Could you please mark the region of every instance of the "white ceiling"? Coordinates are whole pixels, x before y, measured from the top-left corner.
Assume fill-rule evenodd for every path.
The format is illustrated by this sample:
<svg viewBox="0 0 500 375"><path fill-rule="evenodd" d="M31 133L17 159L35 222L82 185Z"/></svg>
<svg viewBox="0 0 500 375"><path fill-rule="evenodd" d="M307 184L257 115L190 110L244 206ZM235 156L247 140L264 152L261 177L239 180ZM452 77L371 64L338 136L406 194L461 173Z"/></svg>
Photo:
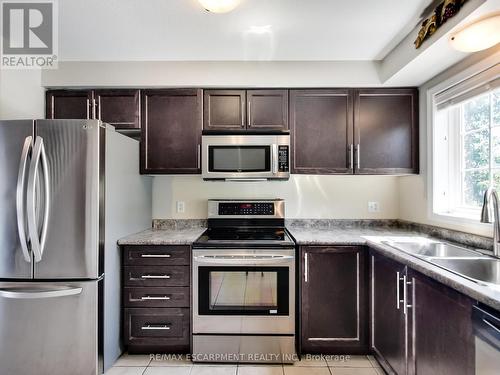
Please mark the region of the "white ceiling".
<svg viewBox="0 0 500 375"><path fill-rule="evenodd" d="M233 12L226 14L215 14L204 11L196 0L59 0L59 60L75 61L186 60L200 61L241 60L327 60L381 60L418 22L418 17L431 0L362 0L358 1L340 0L242 0L242 4Z"/></svg>

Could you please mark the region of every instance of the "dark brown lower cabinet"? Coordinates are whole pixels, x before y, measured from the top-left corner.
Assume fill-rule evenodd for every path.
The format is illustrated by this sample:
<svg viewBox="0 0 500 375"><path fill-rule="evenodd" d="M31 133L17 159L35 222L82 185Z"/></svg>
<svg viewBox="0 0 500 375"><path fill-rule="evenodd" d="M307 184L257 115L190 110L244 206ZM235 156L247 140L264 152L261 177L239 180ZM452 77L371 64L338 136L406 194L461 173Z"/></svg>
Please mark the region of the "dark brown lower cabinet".
<svg viewBox="0 0 500 375"><path fill-rule="evenodd" d="M404 279L405 266L384 257L372 253L370 257L371 275L371 317L372 321L371 344L372 349L386 371L391 374L403 375L407 374L407 346L407 314L404 313L402 302L401 285Z"/></svg>
<svg viewBox="0 0 500 375"><path fill-rule="evenodd" d="M368 349L367 305L367 280L366 253L364 247L352 246L304 246L300 248L301 254L301 352L306 353L347 354L366 353Z"/></svg>
<svg viewBox="0 0 500 375"><path fill-rule="evenodd" d="M371 287L372 349L382 366L388 374L407 375L474 375L474 344L471 315L473 300L413 270L376 253L372 252L370 257L372 283Z"/></svg>
<svg viewBox="0 0 500 375"><path fill-rule="evenodd" d="M190 346L190 246L146 246L134 245L124 246L122 299L123 307L123 337L129 353L189 353Z"/></svg>
<svg viewBox="0 0 500 375"><path fill-rule="evenodd" d="M411 335L415 346L413 350L414 358L411 358L410 369L412 374L419 375L437 374L444 375L475 375L475 357L471 315L473 302L465 296L414 271L410 270L409 272L413 289L412 312L413 331Z"/></svg>

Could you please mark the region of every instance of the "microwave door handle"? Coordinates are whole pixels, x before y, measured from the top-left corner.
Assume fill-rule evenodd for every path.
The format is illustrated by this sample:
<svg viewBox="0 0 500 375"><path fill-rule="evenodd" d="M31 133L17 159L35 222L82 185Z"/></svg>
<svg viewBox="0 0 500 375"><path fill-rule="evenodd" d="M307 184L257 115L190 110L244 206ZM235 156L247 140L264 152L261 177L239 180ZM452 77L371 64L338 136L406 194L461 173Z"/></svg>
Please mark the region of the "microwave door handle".
<svg viewBox="0 0 500 375"><path fill-rule="evenodd" d="M278 148L277 144L272 144L272 161L271 159L272 167L272 174L275 175L277 174L278 170Z"/></svg>

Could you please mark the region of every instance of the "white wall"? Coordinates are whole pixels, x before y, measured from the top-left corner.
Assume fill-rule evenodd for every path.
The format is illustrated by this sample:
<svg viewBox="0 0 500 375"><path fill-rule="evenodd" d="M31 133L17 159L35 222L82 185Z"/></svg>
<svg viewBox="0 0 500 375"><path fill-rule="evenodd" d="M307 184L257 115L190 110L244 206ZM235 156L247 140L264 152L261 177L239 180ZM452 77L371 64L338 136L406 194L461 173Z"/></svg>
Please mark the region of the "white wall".
<svg viewBox="0 0 500 375"><path fill-rule="evenodd" d="M68 62L59 62L58 70L44 70L42 74L42 85L46 87L197 87L323 87L356 86L379 86L378 63L370 61L244 61L136 61L102 62Z"/></svg>
<svg viewBox="0 0 500 375"><path fill-rule="evenodd" d="M388 176L328 176L292 175L289 181L256 182L252 183L234 182L221 182L203 181L200 176L189 176L155 177L153 183L153 218L157 219L166 218L207 218L207 198L282 198L286 200L286 217L291 218L331 218L354 219L376 218L393 219L398 218L399 208L399 190L398 177ZM367 201L377 201L380 205L380 213L368 213ZM185 213L176 213L176 201L185 201Z"/></svg>
<svg viewBox="0 0 500 375"><path fill-rule="evenodd" d="M41 84L41 74L40 70L0 70L0 120L13 119L22 119L45 118L44 103L44 90Z"/></svg>
<svg viewBox="0 0 500 375"><path fill-rule="evenodd" d="M456 76L460 75L464 78L478 72L477 70L480 65L482 69L491 64L500 62L500 45L485 51L475 54L455 65L426 83L420 87L420 159L421 173L417 176L408 176L399 178L399 185L400 189L399 198L399 218L406 220L449 228L487 236L492 236L492 225L488 224L481 224L478 217L477 223L471 224L459 223L461 222L438 221L431 219L428 210L429 205L427 187L427 163L432 161L426 159L430 152L427 148L428 139L427 128L428 111L427 104L426 92L431 88L446 81L453 81Z"/></svg>

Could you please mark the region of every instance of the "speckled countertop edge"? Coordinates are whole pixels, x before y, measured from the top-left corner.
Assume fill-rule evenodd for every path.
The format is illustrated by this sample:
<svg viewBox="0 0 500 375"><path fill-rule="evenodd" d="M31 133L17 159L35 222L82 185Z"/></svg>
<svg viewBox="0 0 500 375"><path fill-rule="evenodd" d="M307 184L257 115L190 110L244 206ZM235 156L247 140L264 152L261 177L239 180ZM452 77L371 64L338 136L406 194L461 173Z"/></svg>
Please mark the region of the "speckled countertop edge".
<svg viewBox="0 0 500 375"><path fill-rule="evenodd" d="M480 284L446 270L414 256L393 248L390 246L382 243L386 238L382 236L365 236L366 243L370 248L383 255L398 262L408 266L416 271L456 290L464 294L497 310L500 310L500 288L497 289Z"/></svg>
<svg viewBox="0 0 500 375"><path fill-rule="evenodd" d="M207 229L203 227L194 227L196 228L174 229L148 229L125 237L118 240L118 245L190 245Z"/></svg>

